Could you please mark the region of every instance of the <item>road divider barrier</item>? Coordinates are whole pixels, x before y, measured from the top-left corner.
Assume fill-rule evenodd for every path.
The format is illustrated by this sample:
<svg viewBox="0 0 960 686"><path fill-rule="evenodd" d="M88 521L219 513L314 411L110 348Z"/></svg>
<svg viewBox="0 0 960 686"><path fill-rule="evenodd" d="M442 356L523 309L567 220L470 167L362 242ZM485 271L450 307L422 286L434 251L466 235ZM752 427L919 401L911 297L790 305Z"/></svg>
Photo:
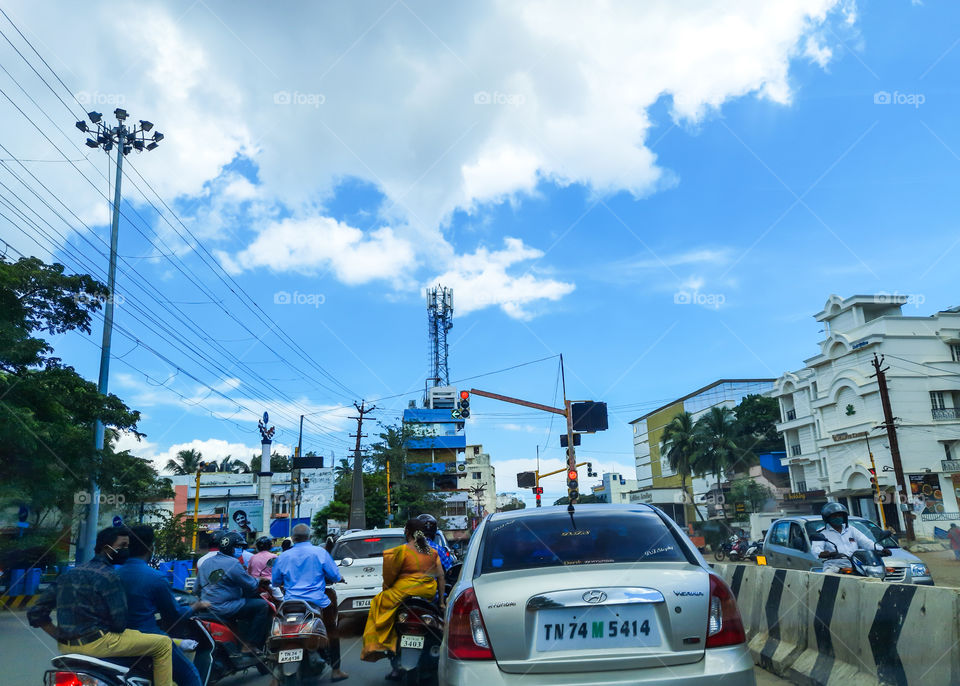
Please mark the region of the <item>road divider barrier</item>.
<svg viewBox="0 0 960 686"><path fill-rule="evenodd" d="M875 684L902 686L944 684L960 684L960 590L884 582L878 580L749 565L716 564L713 569L725 579L737 599L754 663L797 684L812 686L857 686Z"/></svg>

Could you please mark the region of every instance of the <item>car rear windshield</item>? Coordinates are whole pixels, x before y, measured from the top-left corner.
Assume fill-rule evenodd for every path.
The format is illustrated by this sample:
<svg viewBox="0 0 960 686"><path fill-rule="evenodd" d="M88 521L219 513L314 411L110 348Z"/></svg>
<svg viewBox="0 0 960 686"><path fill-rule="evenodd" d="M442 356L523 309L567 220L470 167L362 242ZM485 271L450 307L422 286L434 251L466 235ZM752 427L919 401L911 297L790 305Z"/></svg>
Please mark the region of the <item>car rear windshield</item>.
<svg viewBox="0 0 960 686"><path fill-rule="evenodd" d="M384 551L404 544L405 540L402 536L371 536L338 541L333 550L332 556L336 561L347 557L354 558L361 558L382 557Z"/></svg>
<svg viewBox="0 0 960 686"><path fill-rule="evenodd" d="M519 517L500 522L492 519L485 530L480 574L542 567L624 562L689 561L686 550L667 526L655 513L641 511L631 512L618 511L602 513L594 511L571 516L565 512Z"/></svg>

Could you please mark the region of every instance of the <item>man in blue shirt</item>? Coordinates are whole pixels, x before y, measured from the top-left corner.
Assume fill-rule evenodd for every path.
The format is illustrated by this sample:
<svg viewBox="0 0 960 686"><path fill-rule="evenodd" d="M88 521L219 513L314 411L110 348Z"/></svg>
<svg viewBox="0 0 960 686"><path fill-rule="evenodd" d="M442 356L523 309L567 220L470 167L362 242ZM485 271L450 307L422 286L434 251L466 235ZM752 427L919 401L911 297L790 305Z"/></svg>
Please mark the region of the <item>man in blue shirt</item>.
<svg viewBox="0 0 960 686"><path fill-rule="evenodd" d="M130 557L117 571L127 599L127 615L126 628L152 634L173 633L175 628L185 630L185 621L193 612L204 608L206 604L199 600L189 609L181 606L176 600L164 574L147 564L153 553L154 531L151 526L132 526L129 547ZM173 647L173 677L178 686L201 686L202 682L195 665L175 643ZM162 630L156 620L156 613L161 614L161 620L168 631Z"/></svg>
<svg viewBox="0 0 960 686"><path fill-rule="evenodd" d="M207 560L198 569L197 585L201 599L208 602L212 612L237 624L238 633L245 644L242 652L250 654L263 647L270 627L269 605L258 594L260 583L248 574L234 554L235 548L244 543L243 538L235 532L228 532L218 537L219 550L217 555Z"/></svg>
<svg viewBox="0 0 960 686"><path fill-rule="evenodd" d="M300 600L309 602L322 610L321 615L328 634L330 659L332 670L331 680L335 682L345 680L349 675L341 670L340 644L337 629L337 608L327 595L326 583L342 581L340 571L330 554L325 549L309 543L310 529L306 524L297 524L292 531L293 546L275 559L272 575L273 585L283 587L285 600Z"/></svg>

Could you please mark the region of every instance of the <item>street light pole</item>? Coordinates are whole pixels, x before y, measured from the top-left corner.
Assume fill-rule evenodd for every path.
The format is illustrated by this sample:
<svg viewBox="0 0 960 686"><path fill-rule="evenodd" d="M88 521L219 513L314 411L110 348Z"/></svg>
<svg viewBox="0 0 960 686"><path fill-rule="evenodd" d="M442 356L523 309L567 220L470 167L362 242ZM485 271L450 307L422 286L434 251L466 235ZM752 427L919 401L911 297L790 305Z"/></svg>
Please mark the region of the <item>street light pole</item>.
<svg viewBox="0 0 960 686"><path fill-rule="evenodd" d="M96 138L87 138L86 145L92 148L101 148L109 154L115 145L117 150L115 186L114 190L107 289L108 293L104 309L104 322L98 383L98 392L106 396L108 389L109 371L115 298L115 290L123 157L133 151L153 150L164 137L157 131L148 139L146 135L153 127L152 123L141 119L139 124L128 127L124 122L129 115L121 108L117 108L114 113L118 125L109 128L103 121L102 114L94 111L87 114L95 128L90 128L85 120L76 122L77 128L86 133L96 134ZM93 555L99 517L99 474L96 467L91 477L90 495L85 522L77 551L77 563ZM105 426L101 418L96 418L94 430L95 463L99 463L104 448Z"/></svg>

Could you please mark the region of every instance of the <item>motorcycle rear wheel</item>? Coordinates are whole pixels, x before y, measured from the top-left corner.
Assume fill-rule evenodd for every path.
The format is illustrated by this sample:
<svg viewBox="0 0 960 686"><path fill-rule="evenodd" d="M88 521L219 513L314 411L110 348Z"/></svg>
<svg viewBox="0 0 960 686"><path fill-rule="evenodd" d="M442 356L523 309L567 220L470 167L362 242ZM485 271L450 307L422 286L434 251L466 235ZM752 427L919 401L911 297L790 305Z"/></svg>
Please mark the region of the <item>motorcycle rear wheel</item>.
<svg viewBox="0 0 960 686"><path fill-rule="evenodd" d="M720 548L715 551L714 556L717 561L721 561L723 560L725 556L725 552L723 548Z"/></svg>

